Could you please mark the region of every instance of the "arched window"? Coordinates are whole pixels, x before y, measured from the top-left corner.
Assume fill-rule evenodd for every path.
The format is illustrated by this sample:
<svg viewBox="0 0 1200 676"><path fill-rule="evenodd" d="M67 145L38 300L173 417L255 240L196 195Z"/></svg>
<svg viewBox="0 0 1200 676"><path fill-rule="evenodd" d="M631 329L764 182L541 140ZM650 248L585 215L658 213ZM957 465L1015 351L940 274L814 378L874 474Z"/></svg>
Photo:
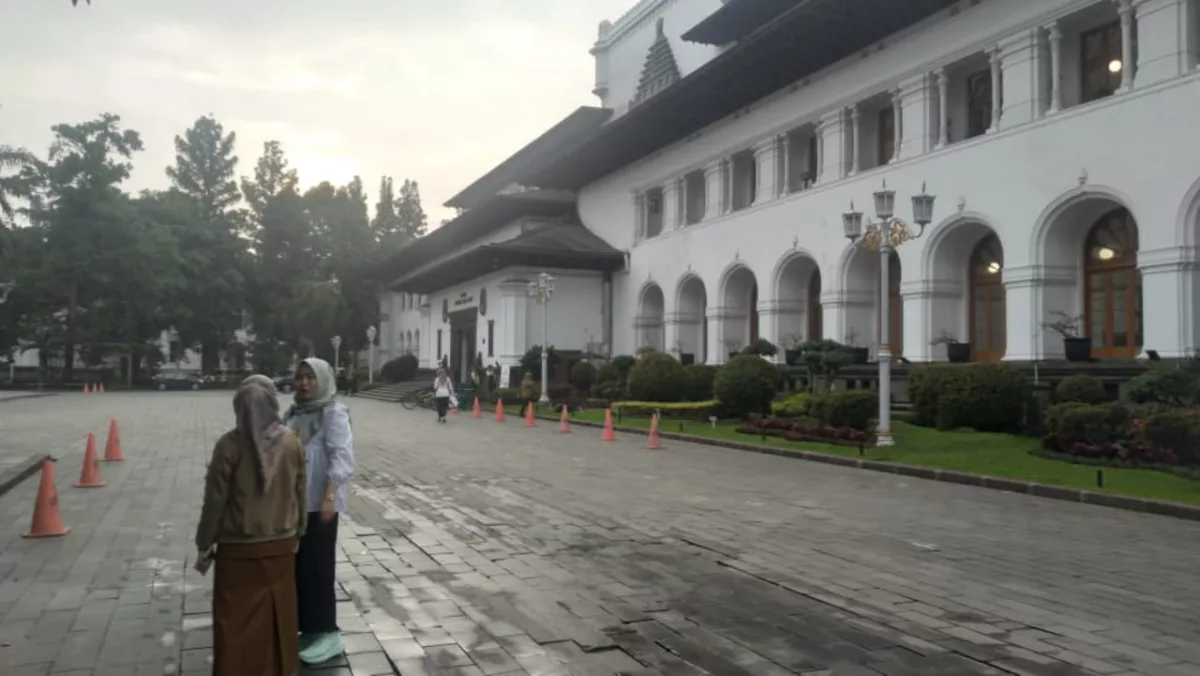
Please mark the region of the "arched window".
<svg viewBox="0 0 1200 676"><path fill-rule="evenodd" d="M1123 207L1104 215L1094 224L1086 240L1084 252L1085 267L1084 330L1092 342L1092 355L1096 358L1131 358L1137 355L1143 343L1141 276L1137 266L1138 236L1137 227L1131 214Z"/></svg>
<svg viewBox="0 0 1200 676"><path fill-rule="evenodd" d="M998 361L1004 356L1006 345L1006 297L1003 282L1003 252L998 236L991 234L984 238L976 245L969 262L970 286L970 342L973 361Z"/></svg>
<svg viewBox="0 0 1200 676"><path fill-rule="evenodd" d="M902 273L900 259L894 251L889 255L889 274L888 297L890 321L888 334L889 350L892 357L897 358L903 355L903 307L900 289ZM877 326L881 320L882 304L877 302L876 313ZM881 337L877 335L867 339L867 345L878 342ZM878 300L878 290L876 296Z"/></svg>
<svg viewBox="0 0 1200 676"><path fill-rule="evenodd" d="M819 270L814 270L810 277L808 288L807 317L807 340L823 340L823 311L820 300L821 290L821 276Z"/></svg>

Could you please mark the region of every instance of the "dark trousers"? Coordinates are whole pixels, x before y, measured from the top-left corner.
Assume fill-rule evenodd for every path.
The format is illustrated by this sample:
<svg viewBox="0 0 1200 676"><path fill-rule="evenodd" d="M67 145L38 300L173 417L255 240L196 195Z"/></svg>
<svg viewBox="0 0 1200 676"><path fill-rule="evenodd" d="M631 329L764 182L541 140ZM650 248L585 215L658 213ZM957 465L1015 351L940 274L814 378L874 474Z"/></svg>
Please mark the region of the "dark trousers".
<svg viewBox="0 0 1200 676"><path fill-rule="evenodd" d="M335 566L338 518L336 513L329 523L322 523L319 513L309 512L307 520L307 529L295 557L295 573L299 631L303 634L333 633L338 631L336 615L335 580Z"/></svg>
<svg viewBox="0 0 1200 676"><path fill-rule="evenodd" d="M445 418L447 414L449 406L450 397L436 397L436 407L438 418L439 420Z"/></svg>

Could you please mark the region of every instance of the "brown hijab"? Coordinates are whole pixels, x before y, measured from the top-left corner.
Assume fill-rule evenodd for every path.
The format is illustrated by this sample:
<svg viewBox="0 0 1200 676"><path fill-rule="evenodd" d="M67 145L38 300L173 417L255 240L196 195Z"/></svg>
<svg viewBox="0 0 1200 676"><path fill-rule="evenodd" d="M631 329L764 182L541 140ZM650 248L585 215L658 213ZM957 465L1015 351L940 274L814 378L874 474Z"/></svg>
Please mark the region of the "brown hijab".
<svg viewBox="0 0 1200 676"><path fill-rule="evenodd" d="M262 375L254 375L247 378L240 384L233 401L238 432L243 439L251 443L256 453L260 482L260 490L263 495L267 492L278 467L286 432L279 419L279 402L273 381Z"/></svg>

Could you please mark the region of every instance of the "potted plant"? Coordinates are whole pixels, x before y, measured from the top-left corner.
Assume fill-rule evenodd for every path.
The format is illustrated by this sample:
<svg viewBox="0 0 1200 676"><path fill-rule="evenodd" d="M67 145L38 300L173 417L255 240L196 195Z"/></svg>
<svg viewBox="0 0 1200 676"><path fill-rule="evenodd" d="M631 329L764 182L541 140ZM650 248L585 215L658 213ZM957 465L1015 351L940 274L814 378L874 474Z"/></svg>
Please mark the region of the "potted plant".
<svg viewBox="0 0 1200 676"><path fill-rule="evenodd" d="M800 355L800 347L804 341L802 337L798 334L793 333L783 336L781 342L784 348L785 359L785 363L790 366L795 365L799 359Z"/></svg>
<svg viewBox="0 0 1200 676"><path fill-rule="evenodd" d="M971 353L970 344L957 341L956 337L947 330L943 330L938 337L931 341L931 346L946 345L947 358L950 363L966 363L970 361Z"/></svg>
<svg viewBox="0 0 1200 676"><path fill-rule="evenodd" d="M1083 316L1071 316L1064 312L1059 311L1052 314L1057 318L1050 322L1044 323L1043 327L1056 332L1062 337L1065 357L1068 362L1087 362L1091 360L1091 352L1092 342L1090 337L1082 337L1080 328L1083 322Z"/></svg>
<svg viewBox="0 0 1200 676"><path fill-rule="evenodd" d="M742 351L743 354L752 354L764 357L770 360L778 354L778 348L768 340L760 337L753 343L745 347Z"/></svg>
<svg viewBox="0 0 1200 676"><path fill-rule="evenodd" d="M692 353L687 353L683 352L683 342L677 339L671 348L671 352L675 354L680 361L682 365L690 365L695 363L695 355Z"/></svg>
<svg viewBox="0 0 1200 676"><path fill-rule="evenodd" d="M722 343L727 350L728 355L731 360L739 354L742 347L742 342L738 339L732 338L723 340Z"/></svg>
<svg viewBox="0 0 1200 676"><path fill-rule="evenodd" d="M869 361L869 348L857 346L857 333L854 327L850 327L845 334L845 344L850 354L852 364L867 364Z"/></svg>

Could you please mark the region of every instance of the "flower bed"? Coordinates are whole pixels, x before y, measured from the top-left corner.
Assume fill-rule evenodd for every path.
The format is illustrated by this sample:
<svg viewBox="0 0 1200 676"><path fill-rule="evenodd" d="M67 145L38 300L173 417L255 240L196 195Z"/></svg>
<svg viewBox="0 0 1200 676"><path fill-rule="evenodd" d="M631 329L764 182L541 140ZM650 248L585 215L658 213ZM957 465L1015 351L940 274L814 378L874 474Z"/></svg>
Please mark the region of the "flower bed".
<svg viewBox="0 0 1200 676"><path fill-rule="evenodd" d="M870 444L874 441L871 435L864 431L848 427L817 426L776 418L766 418L745 423L737 428L737 432L749 435L775 437L795 442L816 442L835 445L856 447Z"/></svg>
<svg viewBox="0 0 1200 676"><path fill-rule="evenodd" d="M1075 443L1071 448L1064 450L1052 450L1044 446L1030 451L1033 456L1074 464L1121 469L1137 469L1161 471L1191 480L1200 481L1200 469L1179 465L1177 457L1171 451L1159 452L1144 447L1131 449L1113 445L1098 447Z"/></svg>

